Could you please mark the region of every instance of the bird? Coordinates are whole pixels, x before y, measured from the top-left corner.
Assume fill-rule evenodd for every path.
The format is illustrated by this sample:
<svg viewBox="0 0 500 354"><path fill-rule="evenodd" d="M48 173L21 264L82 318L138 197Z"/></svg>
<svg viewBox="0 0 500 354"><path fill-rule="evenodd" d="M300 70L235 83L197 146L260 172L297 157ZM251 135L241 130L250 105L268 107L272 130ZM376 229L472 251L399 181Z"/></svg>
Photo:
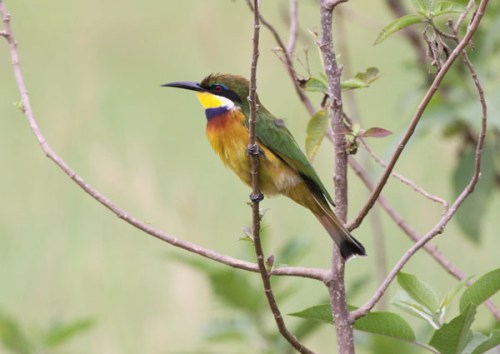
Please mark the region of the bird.
<svg viewBox="0 0 500 354"><path fill-rule="evenodd" d="M258 95L256 96L257 109L255 123L256 140L259 150L259 189L267 197L281 194L310 210L323 226L339 248L342 257L346 260L354 256L366 256L365 247L352 236L331 208L335 203L307 158L290 132L285 125L283 120L276 117L261 104ZM211 146L227 167L234 171L246 185L251 186L251 163L248 149L249 141L249 123L250 107L247 98L249 94L249 81L242 76L227 74L211 74L199 82L180 81L167 83L160 86L195 91L198 99L205 111L206 121L206 134Z"/></svg>

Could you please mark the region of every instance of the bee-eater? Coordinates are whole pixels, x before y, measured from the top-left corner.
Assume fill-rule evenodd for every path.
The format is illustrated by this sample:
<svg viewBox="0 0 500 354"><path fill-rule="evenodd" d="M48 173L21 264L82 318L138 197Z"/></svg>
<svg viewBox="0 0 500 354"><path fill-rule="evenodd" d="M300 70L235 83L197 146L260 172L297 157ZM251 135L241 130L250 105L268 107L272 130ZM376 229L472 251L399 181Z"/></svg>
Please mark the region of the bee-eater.
<svg viewBox="0 0 500 354"><path fill-rule="evenodd" d="M324 227L338 246L343 258L347 259L355 255L366 255L363 245L352 236L328 205L335 205L331 197L313 168L282 120L278 119L263 106L257 97L258 110L256 116L256 139L261 152L259 156L259 187L262 193L267 196L282 194L309 209ZM204 108L207 121L206 132L210 144L226 166L232 169L245 184L251 185L251 167L250 158L247 148L249 144L249 104L247 100L249 93L249 81L241 76L222 74L211 74L200 82L172 82L161 86L179 88L195 91L201 104Z"/></svg>

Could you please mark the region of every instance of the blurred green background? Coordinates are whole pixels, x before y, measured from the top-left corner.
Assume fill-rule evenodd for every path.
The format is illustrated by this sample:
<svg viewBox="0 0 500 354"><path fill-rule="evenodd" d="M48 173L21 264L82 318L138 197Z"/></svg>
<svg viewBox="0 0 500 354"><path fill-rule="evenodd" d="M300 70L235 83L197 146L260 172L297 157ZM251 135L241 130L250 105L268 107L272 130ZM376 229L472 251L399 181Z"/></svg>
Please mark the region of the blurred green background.
<svg viewBox="0 0 500 354"><path fill-rule="evenodd" d="M88 183L135 216L178 237L233 256L252 260L250 244L238 241L244 227L250 225L250 209L246 206L249 190L222 165L209 146L204 133L205 117L193 94L159 87L164 81L199 80L213 71L248 75L251 50L252 18L245 1L216 0L150 1L49 0L41 2L6 1L19 45L22 67L38 122L49 143ZM66 346L73 353L180 353L203 348L205 325L228 311L213 295L203 275L171 258L184 253L132 228L86 195L44 156L20 111L11 103L19 100L11 69L7 45L1 41L0 56L0 308L31 330L59 321L91 317L97 321L94 328ZM386 159L408 121L419 97L414 90L424 84L419 72L411 68L413 51L399 35L378 46L371 46L378 32L392 18L379 2L351 1L345 14L342 41L348 45L351 73L374 66L380 69L381 78L368 89L356 91L357 115L364 127L381 126L394 132L391 137L371 140L374 149ZM329 267L331 241L310 213L282 198L264 200L268 253L275 253L288 238L302 237L309 248L297 266ZM443 139L439 130L419 135L404 153L396 169L436 195L451 199L450 175L458 142ZM302 146L308 117L273 49L277 46L266 29L262 29L258 81L260 100L279 117L283 118ZM470 274L481 274L499 265L500 242L498 238L500 199L497 194L487 214L483 242L477 246L464 239L453 221L435 242L453 263ZM440 218L440 208L395 180L390 182L384 194L419 232L426 232ZM314 37L306 30L319 31L318 7L315 1L300 1L300 51L308 47L312 74L318 74L320 66ZM282 282L295 287L294 293L281 304L284 314L296 311L326 298L323 284L301 279L287 279ZM361 306L377 286L374 270L374 257L350 261L347 268L348 285L362 280L362 290L349 302ZM456 282L422 251L404 268L432 284L442 294ZM394 264L411 243L381 211L389 267ZM264 2L262 12L287 39L286 0ZM329 143L324 143L314 164L327 186L331 189L332 149ZM368 195L353 173L349 182L350 216L354 216ZM311 347L325 353L334 345L333 331L325 328L306 341ZM354 233L373 255L372 223L368 220ZM219 353L254 352L236 344L219 348ZM318 106L322 97L310 95ZM381 172L379 167L373 169L374 178ZM345 109L354 112L349 99ZM273 328L269 317L264 324ZM287 318L291 324L300 320Z"/></svg>

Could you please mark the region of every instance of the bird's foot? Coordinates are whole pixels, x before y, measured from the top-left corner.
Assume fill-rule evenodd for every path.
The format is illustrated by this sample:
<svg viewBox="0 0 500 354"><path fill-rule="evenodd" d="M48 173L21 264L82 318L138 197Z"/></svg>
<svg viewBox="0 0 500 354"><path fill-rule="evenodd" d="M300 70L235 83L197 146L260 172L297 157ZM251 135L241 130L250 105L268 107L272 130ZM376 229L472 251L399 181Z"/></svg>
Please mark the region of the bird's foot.
<svg viewBox="0 0 500 354"><path fill-rule="evenodd" d="M263 149L262 151L257 144L252 144L254 145L248 145L247 150L248 154L252 156L257 156L264 155Z"/></svg>
<svg viewBox="0 0 500 354"><path fill-rule="evenodd" d="M259 192L258 194L251 193L249 196L250 200L254 203L262 201L264 199L264 195L263 194Z"/></svg>

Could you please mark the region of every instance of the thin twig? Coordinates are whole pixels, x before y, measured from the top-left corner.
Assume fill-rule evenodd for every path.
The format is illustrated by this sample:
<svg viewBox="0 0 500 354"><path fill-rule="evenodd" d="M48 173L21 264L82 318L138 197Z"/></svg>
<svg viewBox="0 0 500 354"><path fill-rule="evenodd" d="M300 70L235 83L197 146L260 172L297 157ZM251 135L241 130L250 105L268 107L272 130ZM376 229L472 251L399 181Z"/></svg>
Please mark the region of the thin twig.
<svg viewBox="0 0 500 354"><path fill-rule="evenodd" d="M19 56L16 43L10 22L10 15L4 5L3 0L0 0L0 14L3 20L5 29L2 36L6 38L10 48L11 60L14 75L20 95L23 112L44 154L51 160L82 189L93 198L120 218L135 227L156 238L166 242L174 246L199 255L225 265L235 268L253 272L259 272L258 267L255 263L248 262L219 253L215 251L190 242L179 239L144 222L137 219L95 189L89 184L56 153L49 144L39 127L33 111L25 82L19 62ZM302 277L324 281L328 274L327 270L314 268L292 267L280 267L272 271L272 275Z"/></svg>
<svg viewBox="0 0 500 354"><path fill-rule="evenodd" d="M432 194L428 192L418 185L413 181L397 172L397 171L393 170L391 174L394 177L410 187L422 195L430 200L438 203L443 205L445 211L449 207L448 202L442 198ZM379 157L375 153L369 146L364 139L360 138L359 140L365 149L372 158L379 164L383 167L387 167L387 164Z"/></svg>
<svg viewBox="0 0 500 354"><path fill-rule="evenodd" d="M303 345L287 328L273 292L270 279L271 276L266 266L266 262L261 242L260 231L260 221L261 217L259 208L259 204L263 197L260 191L259 184L259 157L261 153L256 140L256 117L258 109L256 90L256 76L259 51L260 17L259 4L260 0L254 0L253 4L254 12L253 50L251 64L248 101L250 106L249 127L249 149L251 164L251 176L252 192L251 196L252 206L253 228L253 241L259 269L264 289L265 295L277 326L282 336L297 350L301 353L312 354L313 352Z"/></svg>
<svg viewBox="0 0 500 354"><path fill-rule="evenodd" d="M328 0L320 0L320 7L321 32L319 45L321 52L325 69L325 73L328 79L328 92L335 153L335 171L334 175L336 208L336 214L342 222L346 220L348 203L347 194L347 159L342 99L341 92L341 68L337 65L332 36L332 22L334 7L347 0L334 1ZM337 347L339 353L347 354L354 353L353 328L349 318L349 313L346 302L345 283L345 262L341 255L338 247L333 243L332 271L331 278L325 283L329 291L332 314L334 319L337 338Z"/></svg>
<svg viewBox="0 0 500 354"><path fill-rule="evenodd" d="M284 43L276 29L261 15L260 17L260 21L272 34L279 47L281 48L284 54L285 66L291 79L294 86L295 90L301 101L304 105L309 115L312 116L316 113L314 106L299 84L296 72L294 68L292 57L287 53L285 44ZM246 0L247 3L252 12L254 11L254 7L252 4L251 0Z"/></svg>
<svg viewBox="0 0 500 354"><path fill-rule="evenodd" d="M286 48L287 56L291 58L295 51L298 35L298 0L290 0L290 4L289 19L290 22L289 27L289 36L288 43Z"/></svg>
<svg viewBox="0 0 500 354"><path fill-rule="evenodd" d="M382 194L381 194L377 201L390 217L412 241L418 242L423 236L410 226ZM447 272L456 279L461 280L467 278L467 274L461 270L455 265L434 245L430 243L426 243L423 247L426 252ZM372 190L374 186L367 172L363 168L352 156L349 160L350 165L353 170L369 190ZM500 321L500 310L491 300L487 300L485 304L492 314Z"/></svg>
<svg viewBox="0 0 500 354"><path fill-rule="evenodd" d="M393 169L406 145L412 136L421 118L431 99L437 90L444 77L456 59L470 42L479 25L484 13L488 0L482 0L479 5L465 35L452 52L437 74L431 85L419 105L405 133L399 143L383 173L367 201L351 225L354 228L358 227L366 216L380 194L386 183Z"/></svg>

